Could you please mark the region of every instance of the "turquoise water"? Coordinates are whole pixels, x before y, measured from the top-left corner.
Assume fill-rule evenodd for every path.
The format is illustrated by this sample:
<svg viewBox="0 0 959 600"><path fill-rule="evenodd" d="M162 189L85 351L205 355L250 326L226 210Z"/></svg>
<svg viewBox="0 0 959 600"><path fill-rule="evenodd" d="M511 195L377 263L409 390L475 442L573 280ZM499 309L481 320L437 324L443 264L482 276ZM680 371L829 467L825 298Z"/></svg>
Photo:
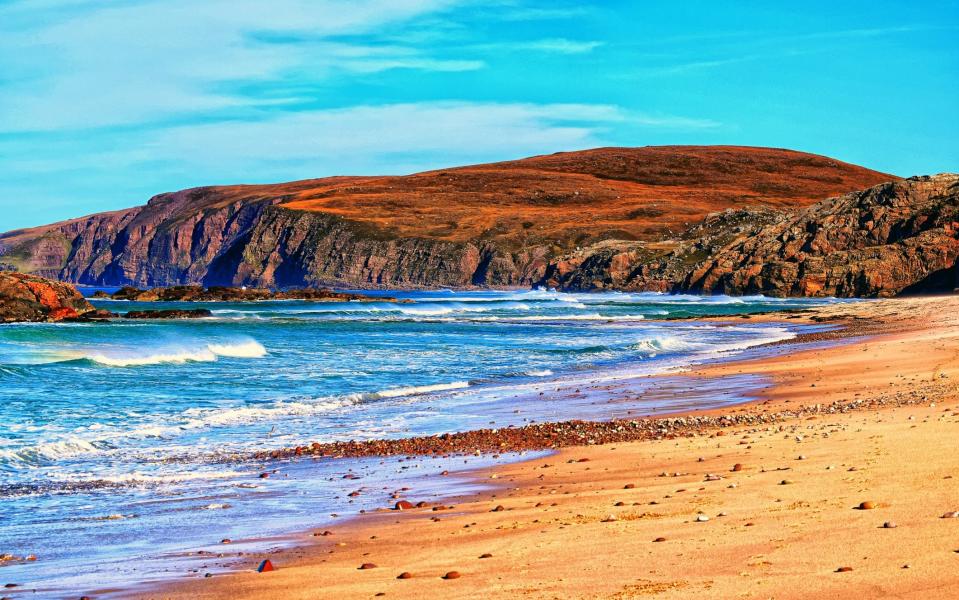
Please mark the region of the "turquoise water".
<svg viewBox="0 0 959 600"><path fill-rule="evenodd" d="M321 441L410 436L569 418L598 419L725 404L743 399L736 389L667 394L649 377L795 335L801 328L744 322L731 325L663 319L711 314L733 314L807 306L825 301L613 293L568 294L549 291L427 292L390 293L413 300L412 304L283 302L203 305L213 311L213 318L187 321L120 321L98 324L29 324L0 326L0 495L0 553L38 556L35 562L12 561L0 567L0 583L12 581L52 596L97 585L160 579L185 573L170 557L182 551L209 547L221 538L263 537L322 524L339 515L383 506L402 480L420 500L463 491L469 479L427 477L442 469L463 470L486 464L490 459L419 461L414 469L395 460L313 461L282 465L282 477L257 478L266 465L242 457L251 451ZM117 311L197 305L95 301L96 306ZM356 499L345 495L358 485L343 474L360 473L369 492Z"/></svg>

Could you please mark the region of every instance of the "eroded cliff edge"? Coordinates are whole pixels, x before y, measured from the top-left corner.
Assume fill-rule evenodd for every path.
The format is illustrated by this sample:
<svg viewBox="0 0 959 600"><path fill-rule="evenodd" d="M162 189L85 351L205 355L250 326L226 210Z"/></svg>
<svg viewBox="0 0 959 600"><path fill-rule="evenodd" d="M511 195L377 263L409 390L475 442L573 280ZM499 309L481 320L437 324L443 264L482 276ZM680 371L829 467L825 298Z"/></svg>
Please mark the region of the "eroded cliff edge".
<svg viewBox="0 0 959 600"><path fill-rule="evenodd" d="M621 290L797 296L880 297L926 293L951 293L959 287L959 174L942 174L894 181L825 200L798 211L744 209L711 215L669 244L607 244L562 257L550 265L541 284L576 290L617 289Z"/></svg>

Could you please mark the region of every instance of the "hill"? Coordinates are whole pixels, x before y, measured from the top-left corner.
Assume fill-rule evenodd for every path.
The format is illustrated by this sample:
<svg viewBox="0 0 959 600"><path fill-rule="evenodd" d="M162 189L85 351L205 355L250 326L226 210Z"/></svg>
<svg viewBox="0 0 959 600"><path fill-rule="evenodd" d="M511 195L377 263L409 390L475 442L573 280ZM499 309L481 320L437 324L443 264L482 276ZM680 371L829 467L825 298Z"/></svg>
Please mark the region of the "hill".
<svg viewBox="0 0 959 600"><path fill-rule="evenodd" d="M821 156L780 149L724 146L666 146L637 148L603 148L400 176L334 177L279 184L201 187L155 196L145 206L99 214L45 226L0 234L0 262L22 271L84 284L157 286L183 284L285 286L313 285L368 286L410 286L527 285L543 280L555 258L587 246L623 242L669 247L709 214L728 209L797 210L829 197L897 178Z"/></svg>

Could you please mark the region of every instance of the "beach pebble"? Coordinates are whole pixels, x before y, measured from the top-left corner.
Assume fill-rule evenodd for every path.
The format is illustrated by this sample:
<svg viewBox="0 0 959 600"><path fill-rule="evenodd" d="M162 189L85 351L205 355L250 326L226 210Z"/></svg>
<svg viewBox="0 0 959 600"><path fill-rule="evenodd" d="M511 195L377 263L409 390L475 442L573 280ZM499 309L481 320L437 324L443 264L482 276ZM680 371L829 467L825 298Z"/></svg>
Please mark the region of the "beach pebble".
<svg viewBox="0 0 959 600"><path fill-rule="evenodd" d="M744 467L741 463L738 463L734 464L731 470L731 471L736 472L742 471Z"/></svg>
<svg viewBox="0 0 959 600"><path fill-rule="evenodd" d="M275 567L269 559L264 559L257 568L257 572L261 573L266 572L274 571Z"/></svg>
<svg viewBox="0 0 959 600"><path fill-rule="evenodd" d="M874 502L870 501L864 501L859 504L858 509L861 510L871 510L876 508L876 504Z"/></svg>
<svg viewBox="0 0 959 600"><path fill-rule="evenodd" d="M635 484L629 483L631 484L626 484L624 487L624 489L633 489L635 488Z"/></svg>
<svg viewBox="0 0 959 600"><path fill-rule="evenodd" d="M778 484L781 485L791 485L793 482L790 480L784 479Z"/></svg>
<svg viewBox="0 0 959 600"><path fill-rule="evenodd" d="M952 512L947 512L943 514L941 518L947 519L948 518L959 518L959 511L950 511Z"/></svg>
<svg viewBox="0 0 959 600"><path fill-rule="evenodd" d="M667 538L663 537L658 537L654 539L653 542L665 542Z"/></svg>
<svg viewBox="0 0 959 600"><path fill-rule="evenodd" d="M401 500L396 502L394 506L394 510L406 510L414 508L414 505L410 502L405 500Z"/></svg>
<svg viewBox="0 0 959 600"><path fill-rule="evenodd" d="M602 522L614 522L618 520L618 518L614 515L611 514L602 520Z"/></svg>
<svg viewBox="0 0 959 600"><path fill-rule="evenodd" d="M377 568L377 565L373 563L363 563L359 568L358 566L358 570L367 570Z"/></svg>
<svg viewBox="0 0 959 600"><path fill-rule="evenodd" d="M848 566L845 566L837 568L836 572L840 573L845 572L849 572L853 570L853 568Z"/></svg>
<svg viewBox="0 0 959 600"><path fill-rule="evenodd" d="M223 544L229 544L231 543L231 539L227 538L223 538L220 543Z"/></svg>
<svg viewBox="0 0 959 600"><path fill-rule="evenodd" d="M882 527L888 529L896 528L897 526L896 522L886 521L888 522L884 522Z"/></svg>
<svg viewBox="0 0 959 600"><path fill-rule="evenodd" d="M490 553L485 553L481 555L478 557L481 559L489 558L492 558L493 555Z"/></svg>
<svg viewBox="0 0 959 600"><path fill-rule="evenodd" d="M461 577L460 573L456 571L449 571L441 578L449 580L453 579L457 579Z"/></svg>
<svg viewBox="0 0 959 600"><path fill-rule="evenodd" d="M410 579L414 576L409 572L401 572L397 577L397 579Z"/></svg>
<svg viewBox="0 0 959 600"><path fill-rule="evenodd" d="M495 507L489 512L499 512L504 511L506 510L504 506L500 505L499 505Z"/></svg>
<svg viewBox="0 0 959 600"><path fill-rule="evenodd" d="M614 506L618 507L625 506L625 503L621 501L614 503Z"/></svg>
<svg viewBox="0 0 959 600"><path fill-rule="evenodd" d="M709 521L709 517L705 515L700 514L699 516L698 514L695 520L698 522L704 522Z"/></svg>

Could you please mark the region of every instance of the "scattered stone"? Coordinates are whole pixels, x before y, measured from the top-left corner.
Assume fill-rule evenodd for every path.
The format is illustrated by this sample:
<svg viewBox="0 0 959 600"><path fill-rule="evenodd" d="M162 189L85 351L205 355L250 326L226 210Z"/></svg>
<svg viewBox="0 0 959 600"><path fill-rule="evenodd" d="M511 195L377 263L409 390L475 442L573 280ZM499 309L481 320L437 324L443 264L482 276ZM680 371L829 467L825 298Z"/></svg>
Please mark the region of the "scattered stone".
<svg viewBox="0 0 959 600"><path fill-rule="evenodd" d="M264 559L260 564L257 569L258 573L268 572L276 570L272 562L268 559Z"/></svg>
<svg viewBox="0 0 959 600"><path fill-rule="evenodd" d="M397 579L410 579L414 576L409 572L401 572L397 577Z"/></svg>
<svg viewBox="0 0 959 600"><path fill-rule="evenodd" d="M835 571L839 573L845 572L849 572L853 571L853 568L848 566L842 566L844 567L840 567Z"/></svg>
<svg viewBox="0 0 959 600"><path fill-rule="evenodd" d="M698 522L705 522L709 521L709 517L705 515L701 514L698 514L695 520Z"/></svg>
<svg viewBox="0 0 959 600"><path fill-rule="evenodd" d="M414 505L410 502L405 500L401 500L396 502L394 506L394 510L406 510L414 508Z"/></svg>
<svg viewBox="0 0 959 600"><path fill-rule="evenodd" d="M858 509L861 510L871 510L876 508L876 504L874 502L870 501L864 501L859 504Z"/></svg>
<svg viewBox="0 0 959 600"><path fill-rule="evenodd" d="M654 539L653 542L665 542L667 538L663 537L658 537Z"/></svg>
<svg viewBox="0 0 959 600"><path fill-rule="evenodd" d="M492 558L493 555L490 553L485 553L479 556L480 559Z"/></svg>
<svg viewBox="0 0 959 600"><path fill-rule="evenodd" d="M358 570L367 570L377 568L377 565L373 563L363 563L359 568L358 566Z"/></svg>
<svg viewBox="0 0 959 600"><path fill-rule="evenodd" d="M733 472L739 472L743 470L744 466L740 463L735 463L737 464L734 464L731 470Z"/></svg>
<svg viewBox="0 0 959 600"><path fill-rule="evenodd" d="M898 526L895 522L889 521L885 522L884 522L882 527L888 529L897 528Z"/></svg>
<svg viewBox="0 0 959 600"><path fill-rule="evenodd" d="M941 518L945 519L950 518L959 518L959 511L950 511L952 512L947 512L942 515Z"/></svg>
<svg viewBox="0 0 959 600"><path fill-rule="evenodd" d="M495 506L490 512L500 512L506 510L504 506L500 505Z"/></svg>
<svg viewBox="0 0 959 600"><path fill-rule="evenodd" d="M457 579L461 577L460 573L456 571L449 571L441 578L449 580L453 579Z"/></svg>
<svg viewBox="0 0 959 600"><path fill-rule="evenodd" d="M606 523L607 522L613 522L618 521L618 519L615 515L609 514L606 518L602 519L602 522Z"/></svg>

